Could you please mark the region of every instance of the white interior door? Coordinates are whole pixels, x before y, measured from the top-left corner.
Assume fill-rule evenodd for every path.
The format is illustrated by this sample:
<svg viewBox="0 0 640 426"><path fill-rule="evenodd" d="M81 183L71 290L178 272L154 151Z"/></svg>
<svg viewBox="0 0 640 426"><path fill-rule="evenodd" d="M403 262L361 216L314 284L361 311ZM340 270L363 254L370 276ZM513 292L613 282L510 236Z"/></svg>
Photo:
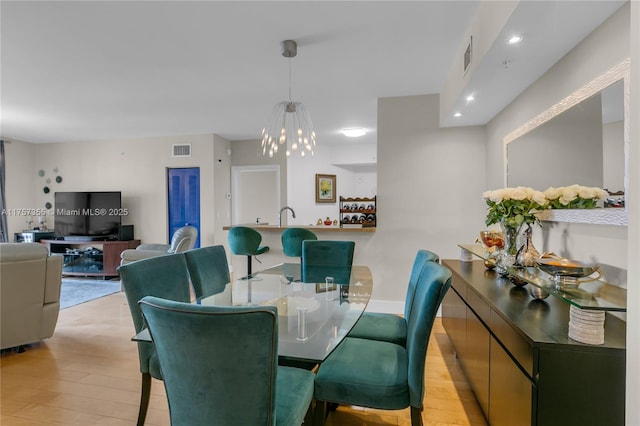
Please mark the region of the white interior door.
<svg viewBox="0 0 640 426"><path fill-rule="evenodd" d="M263 165L259 166L232 166L232 184L231 188L232 198L232 224L255 224L258 217L260 223L277 224L277 217L280 206L280 170L279 165Z"/></svg>

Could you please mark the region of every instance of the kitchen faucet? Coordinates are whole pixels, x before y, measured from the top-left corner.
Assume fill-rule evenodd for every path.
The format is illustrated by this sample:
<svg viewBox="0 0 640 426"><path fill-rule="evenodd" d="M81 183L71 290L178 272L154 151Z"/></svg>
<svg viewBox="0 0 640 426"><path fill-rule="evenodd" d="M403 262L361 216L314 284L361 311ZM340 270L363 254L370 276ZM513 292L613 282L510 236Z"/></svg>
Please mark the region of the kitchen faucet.
<svg viewBox="0 0 640 426"><path fill-rule="evenodd" d="M281 227L282 225L282 215L285 210L290 210L292 214L292 218L296 218L295 212L291 207L285 206L281 208L279 212L279 216L278 227Z"/></svg>

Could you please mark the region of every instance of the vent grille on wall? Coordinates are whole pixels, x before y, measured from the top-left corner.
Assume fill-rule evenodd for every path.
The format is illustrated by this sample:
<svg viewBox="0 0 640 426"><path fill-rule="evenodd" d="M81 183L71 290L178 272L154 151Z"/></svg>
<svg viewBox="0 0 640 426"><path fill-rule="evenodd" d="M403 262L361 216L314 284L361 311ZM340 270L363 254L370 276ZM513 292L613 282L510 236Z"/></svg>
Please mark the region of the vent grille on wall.
<svg viewBox="0 0 640 426"><path fill-rule="evenodd" d="M191 145L189 144L176 144L172 145L172 156L175 157L190 157L191 155Z"/></svg>

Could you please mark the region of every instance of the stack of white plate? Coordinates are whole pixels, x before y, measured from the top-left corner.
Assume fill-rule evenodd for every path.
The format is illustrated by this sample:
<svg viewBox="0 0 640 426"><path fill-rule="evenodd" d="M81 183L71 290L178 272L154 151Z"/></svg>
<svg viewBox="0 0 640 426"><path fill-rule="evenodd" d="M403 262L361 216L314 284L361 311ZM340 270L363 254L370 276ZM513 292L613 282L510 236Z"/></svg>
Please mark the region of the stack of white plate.
<svg viewBox="0 0 640 426"><path fill-rule="evenodd" d="M605 311L581 309L571 305L570 310L569 335L570 338L583 343L597 345L604 343L604 331Z"/></svg>

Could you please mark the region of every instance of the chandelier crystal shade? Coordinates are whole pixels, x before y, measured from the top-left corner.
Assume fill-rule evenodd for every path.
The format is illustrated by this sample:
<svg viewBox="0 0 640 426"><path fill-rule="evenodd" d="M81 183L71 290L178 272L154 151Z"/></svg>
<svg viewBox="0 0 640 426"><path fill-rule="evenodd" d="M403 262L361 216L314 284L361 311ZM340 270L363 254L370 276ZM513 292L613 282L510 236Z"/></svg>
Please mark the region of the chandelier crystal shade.
<svg viewBox="0 0 640 426"><path fill-rule="evenodd" d="M316 137L311 119L304 105L300 102L291 101L291 64L289 60L289 100L280 102L275 105L268 125L262 131L262 148L263 154L272 157L281 149L285 149L287 157L298 152L302 158L306 155L313 155L316 144ZM281 43L282 55L289 59L297 55L297 45L295 41L286 40Z"/></svg>

